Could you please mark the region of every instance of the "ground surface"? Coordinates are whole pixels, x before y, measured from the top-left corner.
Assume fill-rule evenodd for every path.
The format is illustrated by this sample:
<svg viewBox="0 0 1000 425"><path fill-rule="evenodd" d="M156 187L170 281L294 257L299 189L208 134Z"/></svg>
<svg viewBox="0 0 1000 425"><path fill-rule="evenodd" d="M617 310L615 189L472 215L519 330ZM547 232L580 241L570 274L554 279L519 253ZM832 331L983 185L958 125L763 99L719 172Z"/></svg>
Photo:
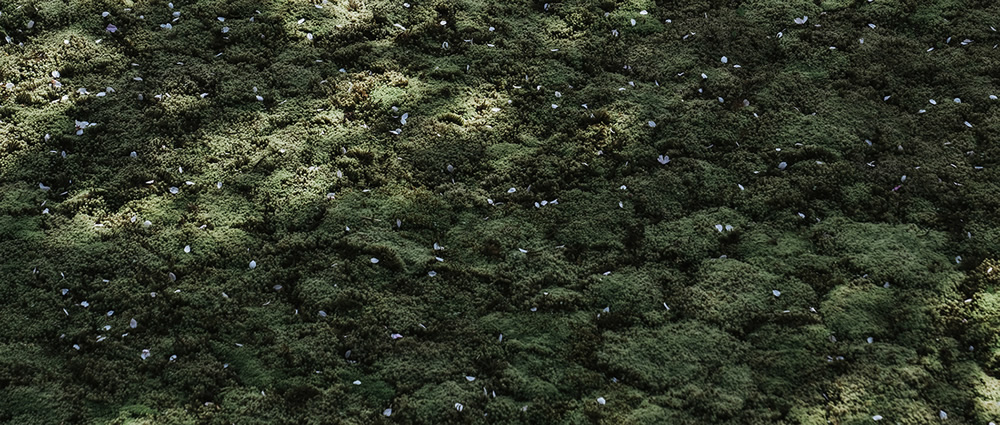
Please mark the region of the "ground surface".
<svg viewBox="0 0 1000 425"><path fill-rule="evenodd" d="M552 424L870 423L924 424L934 422L985 424L1000 417L1000 340L1000 260L1000 100L999 6L993 1L952 0L542 1L212 1L10 0L0 8L0 219L0 421L11 423L219 424L444 423Z"/></svg>

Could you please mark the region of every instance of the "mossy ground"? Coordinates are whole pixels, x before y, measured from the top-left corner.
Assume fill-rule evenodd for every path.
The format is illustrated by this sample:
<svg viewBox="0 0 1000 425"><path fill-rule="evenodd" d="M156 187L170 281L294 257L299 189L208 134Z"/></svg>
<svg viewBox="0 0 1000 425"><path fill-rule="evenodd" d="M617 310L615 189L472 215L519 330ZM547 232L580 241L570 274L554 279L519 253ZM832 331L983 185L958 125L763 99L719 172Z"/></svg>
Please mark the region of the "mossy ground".
<svg viewBox="0 0 1000 425"><path fill-rule="evenodd" d="M0 324L0 421L11 423L215 424L520 423L543 424L868 423L875 414L900 425L931 423L946 411L950 423L984 424L1000 418L1000 259L1000 147L1000 114L999 5L988 1L514 1L305 1L139 0L13 0L0 5ZM77 136L74 121L97 123Z"/></svg>

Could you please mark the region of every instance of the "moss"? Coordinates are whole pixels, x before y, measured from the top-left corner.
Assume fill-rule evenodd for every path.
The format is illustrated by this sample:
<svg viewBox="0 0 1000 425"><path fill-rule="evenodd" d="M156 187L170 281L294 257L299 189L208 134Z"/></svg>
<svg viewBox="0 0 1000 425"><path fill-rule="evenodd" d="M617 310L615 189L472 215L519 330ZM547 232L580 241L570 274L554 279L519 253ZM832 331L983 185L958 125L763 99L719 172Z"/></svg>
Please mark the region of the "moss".
<svg viewBox="0 0 1000 425"><path fill-rule="evenodd" d="M29 423L693 423L864 423L877 413L892 423L928 423L943 409L954 422L984 423L995 419L998 309L995 253L1000 249L994 134L998 128L992 23L999 6L982 2L690 1L665 7L650 1L480 2L271 2L198 0L185 2L15 0L0 9L0 242L4 329L0 334L0 422ZM74 121L98 123L77 136Z"/></svg>
<svg viewBox="0 0 1000 425"><path fill-rule="evenodd" d="M749 368L740 360L745 347L738 341L721 331L693 322L683 322L659 327L652 332L632 330L621 334L606 335L607 340L606 346L599 355L599 359L612 373L620 376L625 383L658 392L664 392L680 400L676 402L694 407L691 413L707 420L724 420L739 414L743 409L753 385Z"/></svg>
<svg viewBox="0 0 1000 425"><path fill-rule="evenodd" d="M611 311L610 316L621 315L631 319L643 316L647 313L664 311L664 296L660 284L655 277L642 272L629 270L618 270L606 276L599 275L592 278L587 296L592 306L600 308L607 307Z"/></svg>
<svg viewBox="0 0 1000 425"><path fill-rule="evenodd" d="M784 279L763 269L730 259L722 260L706 260L698 270L697 282L683 291L683 301L687 314L738 334L746 331L763 321L775 319L785 310L803 311L815 303L815 293L808 286L794 279ZM774 290L779 291L780 297L773 294Z"/></svg>
<svg viewBox="0 0 1000 425"><path fill-rule="evenodd" d="M35 424L50 423L54 421L66 420L70 417L71 413L60 407L58 402L53 393L58 389L50 387L34 387L21 386L7 388L2 391L3 399L2 406L4 414L0 419L5 421L29 424Z"/></svg>
<svg viewBox="0 0 1000 425"><path fill-rule="evenodd" d="M839 227L840 232L823 232L820 237L821 248L846 260L854 273L867 274L876 282L889 281L905 287L930 288L947 291L954 290L954 275L946 278L949 260L939 251L944 242L944 234L930 230L924 231L912 225L896 226L872 223L858 223L854 224L836 218L820 224L818 230L835 226ZM879 235L874 238L868 235Z"/></svg>

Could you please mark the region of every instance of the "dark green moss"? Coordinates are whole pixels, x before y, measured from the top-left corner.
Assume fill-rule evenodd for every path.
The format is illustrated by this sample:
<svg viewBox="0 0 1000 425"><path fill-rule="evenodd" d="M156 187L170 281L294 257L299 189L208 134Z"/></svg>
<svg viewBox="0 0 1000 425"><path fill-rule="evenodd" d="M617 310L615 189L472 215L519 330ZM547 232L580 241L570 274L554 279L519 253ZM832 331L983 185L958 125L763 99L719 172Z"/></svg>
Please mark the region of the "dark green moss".
<svg viewBox="0 0 1000 425"><path fill-rule="evenodd" d="M987 423L998 420L1000 228L996 134L1000 127L995 50L1000 5L981 1L614 2L364 2L176 1L16 0L0 4L0 264L0 423L230 424L235 423L679 423L866 423L878 414L891 423L932 423L945 411L951 423ZM96 123L77 136L76 121Z"/></svg>

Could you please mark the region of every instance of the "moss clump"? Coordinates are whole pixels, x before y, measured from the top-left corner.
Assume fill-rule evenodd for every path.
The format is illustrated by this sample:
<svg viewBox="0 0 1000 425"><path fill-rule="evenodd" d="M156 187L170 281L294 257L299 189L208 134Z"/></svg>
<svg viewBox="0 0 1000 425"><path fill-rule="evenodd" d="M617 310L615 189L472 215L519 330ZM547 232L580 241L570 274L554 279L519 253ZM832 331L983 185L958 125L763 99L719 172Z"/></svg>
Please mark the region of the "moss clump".
<svg viewBox="0 0 1000 425"><path fill-rule="evenodd" d="M439 116L438 119L446 123L451 123L460 126L464 126L464 121L461 116L457 114L448 112L449 113L444 113Z"/></svg>
<svg viewBox="0 0 1000 425"><path fill-rule="evenodd" d="M601 363L626 384L649 390L666 396L664 402L674 405L689 406L689 413L705 420L730 420L742 413L754 386L751 376L751 370L743 360L746 347L731 336L719 330L694 322L682 322L648 330L634 329L623 333L606 335L605 347L598 355Z"/></svg>

